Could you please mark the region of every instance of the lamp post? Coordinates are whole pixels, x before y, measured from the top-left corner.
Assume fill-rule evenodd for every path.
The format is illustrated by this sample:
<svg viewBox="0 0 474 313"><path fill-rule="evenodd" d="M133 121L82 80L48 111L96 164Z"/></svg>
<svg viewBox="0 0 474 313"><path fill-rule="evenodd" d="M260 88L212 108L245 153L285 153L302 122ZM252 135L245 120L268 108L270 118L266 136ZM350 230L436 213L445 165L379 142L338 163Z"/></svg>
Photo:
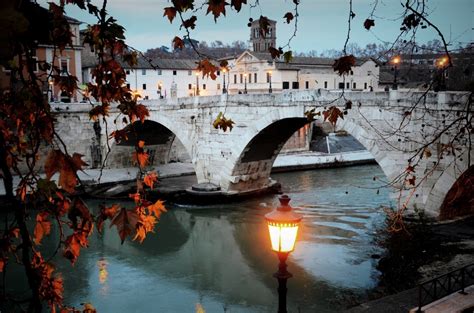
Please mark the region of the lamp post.
<svg viewBox="0 0 474 313"><path fill-rule="evenodd" d="M398 88L397 79L398 69L399 63L400 65L401 60L400 56L397 55L392 58L391 62L393 66L394 74L394 81L392 86L392 90L397 90Z"/></svg>
<svg viewBox="0 0 474 313"><path fill-rule="evenodd" d="M200 95L199 84L199 71L195 73L196 77L196 91L195 95L198 96Z"/></svg>
<svg viewBox="0 0 474 313"><path fill-rule="evenodd" d="M247 94L247 73L244 73L244 94Z"/></svg>
<svg viewBox="0 0 474 313"><path fill-rule="evenodd" d="M54 89L53 84L54 84L53 80L49 80L48 85L48 92L50 97L49 100L50 102L54 102L53 91Z"/></svg>
<svg viewBox="0 0 474 313"><path fill-rule="evenodd" d="M436 60L435 65L438 69L439 77L439 83L438 90L441 91L446 91L446 87L445 72L446 69L449 64L449 60L447 56L444 56Z"/></svg>
<svg viewBox="0 0 474 313"><path fill-rule="evenodd" d="M161 81L160 81L158 85L158 91L160 100L161 99L163 98L162 93L162 89L163 85Z"/></svg>
<svg viewBox="0 0 474 313"><path fill-rule="evenodd" d="M226 68L224 68L222 69L223 77L223 88L222 93L225 94L227 93L226 86L225 76L226 72Z"/></svg>
<svg viewBox="0 0 474 313"><path fill-rule="evenodd" d="M292 274L287 271L287 266L286 261L290 252L293 251L299 226L302 216L294 212L289 204L290 198L286 195L284 195L279 198L280 206L271 212L265 215L271 240L272 250L276 252L279 259L278 271L273 275L278 281L278 313L287 313L286 302L287 286L286 288L287 279L292 277Z"/></svg>
<svg viewBox="0 0 474 313"><path fill-rule="evenodd" d="M272 93L272 80L271 82L272 75L272 71L268 71L269 85L269 93Z"/></svg>

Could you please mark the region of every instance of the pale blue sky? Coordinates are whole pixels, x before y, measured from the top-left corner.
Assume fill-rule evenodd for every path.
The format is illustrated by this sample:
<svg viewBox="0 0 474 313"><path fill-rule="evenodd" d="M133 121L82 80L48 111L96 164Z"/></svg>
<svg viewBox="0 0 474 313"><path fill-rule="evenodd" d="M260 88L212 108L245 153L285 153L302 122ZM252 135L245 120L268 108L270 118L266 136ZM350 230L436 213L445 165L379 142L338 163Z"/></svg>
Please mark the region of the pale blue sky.
<svg viewBox="0 0 474 313"><path fill-rule="evenodd" d="M169 46L174 35L182 36L184 32L179 30L179 23L170 24L167 18L163 17L163 8L170 5L169 0L108 0L109 11L127 30L127 43L142 51L163 45ZM299 11L300 15L297 36L292 42L292 49L299 52L314 50L321 52L327 49L341 49L344 43L347 29L348 0L301 0ZM193 39L209 41L220 40L227 44L237 40L247 41L249 36L248 17L258 18L261 14L277 21L277 45L284 45L293 32L293 25L284 23L283 14L293 9L293 0L260 0L260 6L251 10L248 5L244 5L242 10L238 15L228 6L227 17L221 19L215 24L212 15L204 15L205 10L195 13L198 18L196 29L192 33ZM357 16L353 19L351 41L363 46L368 43L380 43L379 39L391 41L398 35L401 22L399 18L403 10L399 0L380 0L375 15L375 26L372 31L365 30L362 25L365 19L369 16L374 0L353 0L353 10ZM447 38L455 45L474 41L474 0L427 0L432 20L443 32ZM439 37L429 28L419 32L418 37L422 43ZM86 22L94 21L79 9L68 9L67 14ZM101 1L93 0L93 4ZM47 0L41 0L42 4Z"/></svg>

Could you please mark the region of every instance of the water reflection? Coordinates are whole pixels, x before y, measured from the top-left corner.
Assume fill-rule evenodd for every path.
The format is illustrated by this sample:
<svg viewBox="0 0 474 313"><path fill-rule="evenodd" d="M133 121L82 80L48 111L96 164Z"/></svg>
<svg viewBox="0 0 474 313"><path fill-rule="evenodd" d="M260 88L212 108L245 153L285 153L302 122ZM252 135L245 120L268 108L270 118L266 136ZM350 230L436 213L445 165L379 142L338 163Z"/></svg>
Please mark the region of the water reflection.
<svg viewBox="0 0 474 313"><path fill-rule="evenodd" d="M277 196L267 196L262 198L229 205L212 205L204 207L171 207L168 213L163 215L155 234L147 237L143 244L127 241L122 246L115 230L105 227L103 236L96 233L91 237L90 249L84 249L73 271L67 262L59 262L65 281L65 301L69 304L78 306L81 302L92 302L99 312L231 312L276 312L276 282L272 276L277 268L277 259L270 247L270 241L263 216L277 204ZM350 187L350 185L371 186L374 173L381 174L377 166L292 173L275 175L283 184L292 199L292 203L304 217L295 251L289 256L289 270L295 275L288 283L289 308L296 312L334 312L344 307L337 299L348 293L362 293L377 282L377 272L369 256L377 250L373 243L373 230L384 219L379 206L388 204L388 194L383 192L376 196L373 190ZM90 202L91 207L97 207L98 202Z"/></svg>

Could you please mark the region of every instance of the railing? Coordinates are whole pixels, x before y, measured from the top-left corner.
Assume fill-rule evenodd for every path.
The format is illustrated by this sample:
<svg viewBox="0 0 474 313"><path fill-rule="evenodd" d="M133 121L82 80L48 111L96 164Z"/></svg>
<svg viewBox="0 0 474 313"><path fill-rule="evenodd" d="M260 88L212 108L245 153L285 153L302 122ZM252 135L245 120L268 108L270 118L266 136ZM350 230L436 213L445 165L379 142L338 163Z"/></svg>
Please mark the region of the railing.
<svg viewBox="0 0 474 313"><path fill-rule="evenodd" d="M417 312L424 312L420 309L426 305L453 293L460 291L460 293L465 294L465 288L470 285L474 284L474 263L440 276L425 282L418 285L418 308Z"/></svg>

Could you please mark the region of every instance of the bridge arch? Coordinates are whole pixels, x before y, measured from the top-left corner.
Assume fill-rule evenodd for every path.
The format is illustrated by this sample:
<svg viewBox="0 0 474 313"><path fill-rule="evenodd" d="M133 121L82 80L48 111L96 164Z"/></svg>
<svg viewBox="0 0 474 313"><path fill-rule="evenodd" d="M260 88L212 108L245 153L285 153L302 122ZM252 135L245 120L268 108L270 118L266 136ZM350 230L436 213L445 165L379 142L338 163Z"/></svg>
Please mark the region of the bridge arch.
<svg viewBox="0 0 474 313"><path fill-rule="evenodd" d="M127 126L127 139L117 143L113 141L113 147L107 161L108 167L124 167L133 166L131 157L131 153L134 149L137 142L141 140L145 142L145 149L148 150L150 165L166 164L173 160L190 160L191 158L189 146L186 145L186 140L183 136L178 134L170 129L171 125L165 120L159 122L149 119L143 122L137 121ZM172 156L170 152L174 152Z"/></svg>

